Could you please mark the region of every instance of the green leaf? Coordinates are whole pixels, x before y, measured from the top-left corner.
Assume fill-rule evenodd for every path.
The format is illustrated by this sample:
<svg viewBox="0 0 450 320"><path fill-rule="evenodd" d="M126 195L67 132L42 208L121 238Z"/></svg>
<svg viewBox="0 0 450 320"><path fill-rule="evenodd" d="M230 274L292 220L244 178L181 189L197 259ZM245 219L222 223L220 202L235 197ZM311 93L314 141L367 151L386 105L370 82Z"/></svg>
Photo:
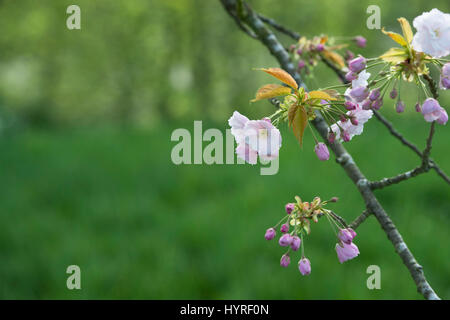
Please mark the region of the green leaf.
<svg viewBox="0 0 450 320"><path fill-rule="evenodd" d="M293 130L295 136L299 142L301 147L303 145L302 144L304 132L308 123L308 118L306 110L304 106L294 105L292 106L291 106L288 112L288 117L289 123Z"/></svg>

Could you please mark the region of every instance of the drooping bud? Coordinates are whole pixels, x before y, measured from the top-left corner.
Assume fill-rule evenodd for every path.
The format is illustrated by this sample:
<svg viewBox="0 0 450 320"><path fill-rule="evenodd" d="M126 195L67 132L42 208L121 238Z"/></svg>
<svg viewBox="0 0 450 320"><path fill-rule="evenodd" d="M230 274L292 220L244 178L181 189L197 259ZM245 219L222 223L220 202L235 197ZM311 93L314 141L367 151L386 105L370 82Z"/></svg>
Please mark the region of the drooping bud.
<svg viewBox="0 0 450 320"><path fill-rule="evenodd" d="M320 43L321 44L316 45L316 50L320 52L324 50L324 45Z"/></svg>
<svg viewBox="0 0 450 320"><path fill-rule="evenodd" d="M280 261L280 265L283 267L288 267L290 263L290 258L288 254L285 254L281 257Z"/></svg>
<svg viewBox="0 0 450 320"><path fill-rule="evenodd" d="M298 266L299 270L301 274L305 276L305 275L309 275L311 272L311 265L309 259L305 258L303 258L299 261Z"/></svg>
<svg viewBox="0 0 450 320"><path fill-rule="evenodd" d="M356 117L351 117L350 120L353 125L357 126L358 125L358 121Z"/></svg>
<svg viewBox="0 0 450 320"><path fill-rule="evenodd" d="M350 90L350 96L358 103L363 101L367 98L369 94L369 90L365 87L361 86L360 87L354 88Z"/></svg>
<svg viewBox="0 0 450 320"><path fill-rule="evenodd" d="M346 131L345 130L341 132L341 135L344 142L346 142L350 141L350 134Z"/></svg>
<svg viewBox="0 0 450 320"><path fill-rule="evenodd" d="M345 60L347 61L352 60L355 56L353 52L349 50L346 50L345 56Z"/></svg>
<svg viewBox="0 0 450 320"><path fill-rule="evenodd" d="M297 236L293 236L292 239L291 248L293 251L297 251L300 247L301 243L301 239Z"/></svg>
<svg viewBox="0 0 450 320"><path fill-rule="evenodd" d="M298 65L298 69L303 69L306 65L304 61L303 60L299 60Z"/></svg>
<svg viewBox="0 0 450 320"><path fill-rule="evenodd" d="M292 210L293 212L295 208L295 204L293 203L289 203L285 205L285 209L287 214L291 214L292 212Z"/></svg>
<svg viewBox="0 0 450 320"><path fill-rule="evenodd" d="M361 105L363 110L369 110L372 106L372 101L368 99L366 99L366 101L365 99Z"/></svg>
<svg viewBox="0 0 450 320"><path fill-rule="evenodd" d="M287 233L289 230L289 226L286 222L285 224L282 224L280 228L280 231L283 233Z"/></svg>
<svg viewBox="0 0 450 320"><path fill-rule="evenodd" d="M334 143L336 136L336 134L332 131L331 130L328 134L328 140L330 144L333 143Z"/></svg>
<svg viewBox="0 0 450 320"><path fill-rule="evenodd" d="M358 74L354 72L350 71L345 74L345 79L350 82L358 78Z"/></svg>
<svg viewBox="0 0 450 320"><path fill-rule="evenodd" d="M298 56L299 55L302 55L303 51L300 47L297 51Z"/></svg>
<svg viewBox="0 0 450 320"><path fill-rule="evenodd" d="M332 197L330 200L330 202L337 202L338 201L338 197Z"/></svg>
<svg viewBox="0 0 450 320"><path fill-rule="evenodd" d="M380 90L378 89L373 89L370 94L369 97L370 100L373 101L377 100L379 98L380 94Z"/></svg>
<svg viewBox="0 0 450 320"><path fill-rule="evenodd" d="M344 104L347 110L355 110L356 108L356 104L350 101L346 101Z"/></svg>
<svg viewBox="0 0 450 320"><path fill-rule="evenodd" d="M404 112L405 108L405 105L403 101L399 100L398 102L397 100L396 107L396 111L397 113L401 113Z"/></svg>
<svg viewBox="0 0 450 320"><path fill-rule="evenodd" d="M364 48L366 45L367 40L363 37L361 36L357 36L354 38L353 39L358 47Z"/></svg>
<svg viewBox="0 0 450 320"><path fill-rule="evenodd" d="M380 97L379 99L373 102L372 104L372 108L375 110L379 110L383 104L383 101Z"/></svg>
<svg viewBox="0 0 450 320"><path fill-rule="evenodd" d="M323 142L319 143L315 146L314 150L319 160L324 161L328 160L330 155L327 147Z"/></svg>
<svg viewBox="0 0 450 320"><path fill-rule="evenodd" d="M391 99L395 99L397 96L397 92L396 88L393 88L389 95Z"/></svg>
<svg viewBox="0 0 450 320"><path fill-rule="evenodd" d="M415 106L415 111L417 112L421 112L421 106L419 102L417 102Z"/></svg>
<svg viewBox="0 0 450 320"><path fill-rule="evenodd" d="M292 238L291 235L286 233L285 235L284 233L284 235L280 237L279 241L279 245L285 247L289 246L292 242Z"/></svg>
<svg viewBox="0 0 450 320"><path fill-rule="evenodd" d="M366 66L366 60L364 57L360 56L356 58L355 58L350 61L349 60L348 66L350 70L356 73L358 73L363 70Z"/></svg>
<svg viewBox="0 0 450 320"><path fill-rule="evenodd" d="M266 240L271 240L275 237L276 233L275 229L274 228L270 228L266 230L265 237Z"/></svg>
<svg viewBox="0 0 450 320"><path fill-rule="evenodd" d="M352 231L354 230L350 228L346 229L341 229L339 232L338 236L339 238L343 243L350 244L355 236L356 236L356 232Z"/></svg>

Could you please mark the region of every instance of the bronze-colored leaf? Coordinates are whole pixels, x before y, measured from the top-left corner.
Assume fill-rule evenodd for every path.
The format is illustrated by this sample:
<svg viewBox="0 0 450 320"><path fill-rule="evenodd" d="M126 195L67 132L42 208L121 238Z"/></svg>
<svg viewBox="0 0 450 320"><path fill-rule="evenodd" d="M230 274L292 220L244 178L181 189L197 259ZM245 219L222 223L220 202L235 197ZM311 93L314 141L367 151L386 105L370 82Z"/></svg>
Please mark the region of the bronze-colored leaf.
<svg viewBox="0 0 450 320"><path fill-rule="evenodd" d="M344 68L345 66L345 61L343 57L339 54L333 51L328 50L324 50L322 53L325 58L331 61L335 64L341 68Z"/></svg>
<svg viewBox="0 0 450 320"><path fill-rule="evenodd" d="M383 26L381 31L385 34L387 35L396 42L401 45L405 47L408 45L405 39L400 34L393 32L385 31Z"/></svg>
<svg viewBox="0 0 450 320"><path fill-rule="evenodd" d="M298 85L294 78L288 73L284 70L279 68L261 68L257 70L259 70L263 71L271 75L289 86L294 89L298 89Z"/></svg>
<svg viewBox="0 0 450 320"><path fill-rule="evenodd" d="M289 123L293 130L295 136L299 142L301 147L303 145L302 144L304 132L308 123L308 118L306 110L304 106L294 105L289 109L288 114Z"/></svg>
<svg viewBox="0 0 450 320"><path fill-rule="evenodd" d="M255 102L260 100L274 98L274 97L283 96L291 93L291 88L283 86L276 84L267 84L258 89L256 96L251 102Z"/></svg>
<svg viewBox="0 0 450 320"><path fill-rule="evenodd" d="M317 99L332 100L336 100L336 98L334 98L327 93L328 92L322 91L311 91L309 92L308 93L308 99Z"/></svg>

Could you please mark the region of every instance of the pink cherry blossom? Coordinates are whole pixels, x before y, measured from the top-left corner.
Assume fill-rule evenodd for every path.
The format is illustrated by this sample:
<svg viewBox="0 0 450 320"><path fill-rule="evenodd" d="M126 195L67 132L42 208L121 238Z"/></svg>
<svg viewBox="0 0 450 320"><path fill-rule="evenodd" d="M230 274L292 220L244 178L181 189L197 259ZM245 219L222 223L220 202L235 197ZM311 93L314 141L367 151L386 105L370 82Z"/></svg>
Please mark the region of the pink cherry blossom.
<svg viewBox="0 0 450 320"><path fill-rule="evenodd" d="M357 122L357 125L353 125L351 121L344 121L340 120L335 124L332 125L329 130L333 132L337 139L345 140L341 132L341 127L344 131L346 136L348 133L348 140L351 140L355 135L359 135L363 132L364 124L371 118L373 114L372 110L366 110L362 109L359 105L356 105L356 109L347 112L347 115L351 118L355 118Z"/></svg>
<svg viewBox="0 0 450 320"><path fill-rule="evenodd" d="M445 125L448 120L448 116L446 110L439 105L438 101L432 98L427 98L429 99L426 99L422 106L422 113L424 117L424 118L427 122L431 122L436 121L440 124Z"/></svg>

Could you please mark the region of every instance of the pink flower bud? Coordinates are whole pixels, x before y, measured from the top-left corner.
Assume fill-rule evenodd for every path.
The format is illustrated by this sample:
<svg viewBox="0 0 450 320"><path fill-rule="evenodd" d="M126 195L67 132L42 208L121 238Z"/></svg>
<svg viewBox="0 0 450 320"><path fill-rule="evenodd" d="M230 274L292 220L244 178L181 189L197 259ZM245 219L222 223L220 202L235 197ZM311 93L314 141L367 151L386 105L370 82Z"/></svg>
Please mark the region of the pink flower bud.
<svg viewBox="0 0 450 320"><path fill-rule="evenodd" d="M357 126L358 125L358 121L356 117L351 117L350 120L353 125Z"/></svg>
<svg viewBox="0 0 450 320"><path fill-rule="evenodd" d="M301 239L297 236L293 236L292 239L291 248L293 251L297 251L300 247L301 243Z"/></svg>
<svg viewBox="0 0 450 320"><path fill-rule="evenodd" d="M352 231L354 230L350 228L346 229L341 229L339 232L338 236L339 238L343 243L350 244L355 236L356 236L356 232Z"/></svg>
<svg viewBox="0 0 450 320"><path fill-rule="evenodd" d="M363 70L366 66L366 61L364 57L360 56L356 58L355 58L350 61L349 60L348 66L350 70L356 73L358 73Z"/></svg>
<svg viewBox="0 0 450 320"><path fill-rule="evenodd" d="M332 131L331 130L328 134L328 140L330 144L333 143L334 143L336 136L336 134Z"/></svg>
<svg viewBox="0 0 450 320"><path fill-rule="evenodd" d="M288 267L288 266L290 263L290 258L288 254L285 254L281 257L280 261L280 265L283 267Z"/></svg>
<svg viewBox="0 0 450 320"><path fill-rule="evenodd" d="M346 101L344 104L347 110L355 110L356 108L356 104L350 101Z"/></svg>
<svg viewBox="0 0 450 320"><path fill-rule="evenodd" d="M270 228L266 230L265 237L266 240L271 240L275 237L276 233L275 229L274 228Z"/></svg>
<svg viewBox="0 0 450 320"><path fill-rule="evenodd" d="M309 275L311 272L311 265L309 259L305 258L303 258L299 261L298 266L299 270L301 274L305 276L305 275Z"/></svg>
<svg viewBox="0 0 450 320"><path fill-rule="evenodd" d="M441 82L440 80L441 88L446 90L449 89L450 89L450 78L448 77L441 77Z"/></svg>
<svg viewBox="0 0 450 320"><path fill-rule="evenodd" d="M447 123L448 119L448 115L446 111L441 106L439 118L437 120L438 123L442 125L445 125Z"/></svg>
<svg viewBox="0 0 450 320"><path fill-rule="evenodd" d="M316 46L316 50L320 52L324 50L324 45L323 44L319 44Z"/></svg>
<svg viewBox="0 0 450 320"><path fill-rule="evenodd" d="M353 52L349 50L346 50L345 56L345 60L350 61L348 60L352 60L355 56Z"/></svg>
<svg viewBox="0 0 450 320"><path fill-rule="evenodd" d="M360 254L359 250L357 246L352 242L349 244L344 243L340 242L341 243L336 244L336 250L339 261L342 263L348 260L350 260L354 258Z"/></svg>
<svg viewBox="0 0 450 320"><path fill-rule="evenodd" d="M341 122L344 123L348 120L346 116L347 115L341 114L340 119Z"/></svg>
<svg viewBox="0 0 450 320"><path fill-rule="evenodd" d="M350 71L345 74L345 79L350 82L357 79L358 77L357 73Z"/></svg>
<svg viewBox="0 0 450 320"><path fill-rule="evenodd" d="M314 150L319 160L324 161L328 160L330 155L327 147L324 143L319 143L315 146Z"/></svg>
<svg viewBox="0 0 450 320"><path fill-rule="evenodd" d="M404 112L405 106L404 102L400 100L398 101L397 101L396 105L396 109L397 113L401 113Z"/></svg>
<svg viewBox="0 0 450 320"><path fill-rule="evenodd" d="M372 101L368 99L367 99L363 101L362 105L361 105L363 110L368 110L370 109L372 105Z"/></svg>
<svg viewBox="0 0 450 320"><path fill-rule="evenodd" d="M298 69L303 69L306 65L304 61L302 60L301 59L298 63Z"/></svg>
<svg viewBox="0 0 450 320"><path fill-rule="evenodd" d="M373 109L378 110L380 109L383 104L383 101L380 97L379 99L373 102L372 107Z"/></svg>
<svg viewBox="0 0 450 320"><path fill-rule="evenodd" d="M422 113L424 117L424 119L428 122L436 121L440 124L441 124L445 125L448 120L448 116L446 111L439 105L438 101L432 98L427 98L429 99L426 99L422 106Z"/></svg>
<svg viewBox="0 0 450 320"><path fill-rule="evenodd" d="M366 44L367 40L364 37L360 36L356 36L356 37L352 39L355 41L357 46L363 48L367 45Z"/></svg>
<svg viewBox="0 0 450 320"><path fill-rule="evenodd" d="M295 208L295 204L293 203L289 203L285 205L285 209L287 213L287 214L291 214L292 212Z"/></svg>
<svg viewBox="0 0 450 320"><path fill-rule="evenodd" d="M332 197L330 200L330 202L337 202L338 201L338 197Z"/></svg>
<svg viewBox="0 0 450 320"><path fill-rule="evenodd" d="M421 106L419 102L417 102L415 106L415 111L417 112L421 112Z"/></svg>
<svg viewBox="0 0 450 320"><path fill-rule="evenodd" d="M391 99L395 99L397 96L397 91L394 87L393 89L390 93L389 95Z"/></svg>
<svg viewBox="0 0 450 320"><path fill-rule="evenodd" d="M380 91L379 89L376 89L372 90L369 96L369 99L372 101L374 101L378 99L380 95Z"/></svg>
<svg viewBox="0 0 450 320"><path fill-rule="evenodd" d="M285 247L290 246L291 242L292 244L292 239L291 235L287 233L280 237L279 241L279 245Z"/></svg>
<svg viewBox="0 0 450 320"><path fill-rule="evenodd" d="M297 53L298 55L302 55L303 51L303 50L299 48L297 51Z"/></svg>
<svg viewBox="0 0 450 320"><path fill-rule="evenodd" d="M285 224L282 224L280 228L280 231L283 233L285 233L289 231L289 226L286 222Z"/></svg>
<svg viewBox="0 0 450 320"><path fill-rule="evenodd" d="M360 86L361 87L354 88L350 90L350 95L355 101L359 103L365 100L368 96L369 95L369 91L366 87Z"/></svg>

